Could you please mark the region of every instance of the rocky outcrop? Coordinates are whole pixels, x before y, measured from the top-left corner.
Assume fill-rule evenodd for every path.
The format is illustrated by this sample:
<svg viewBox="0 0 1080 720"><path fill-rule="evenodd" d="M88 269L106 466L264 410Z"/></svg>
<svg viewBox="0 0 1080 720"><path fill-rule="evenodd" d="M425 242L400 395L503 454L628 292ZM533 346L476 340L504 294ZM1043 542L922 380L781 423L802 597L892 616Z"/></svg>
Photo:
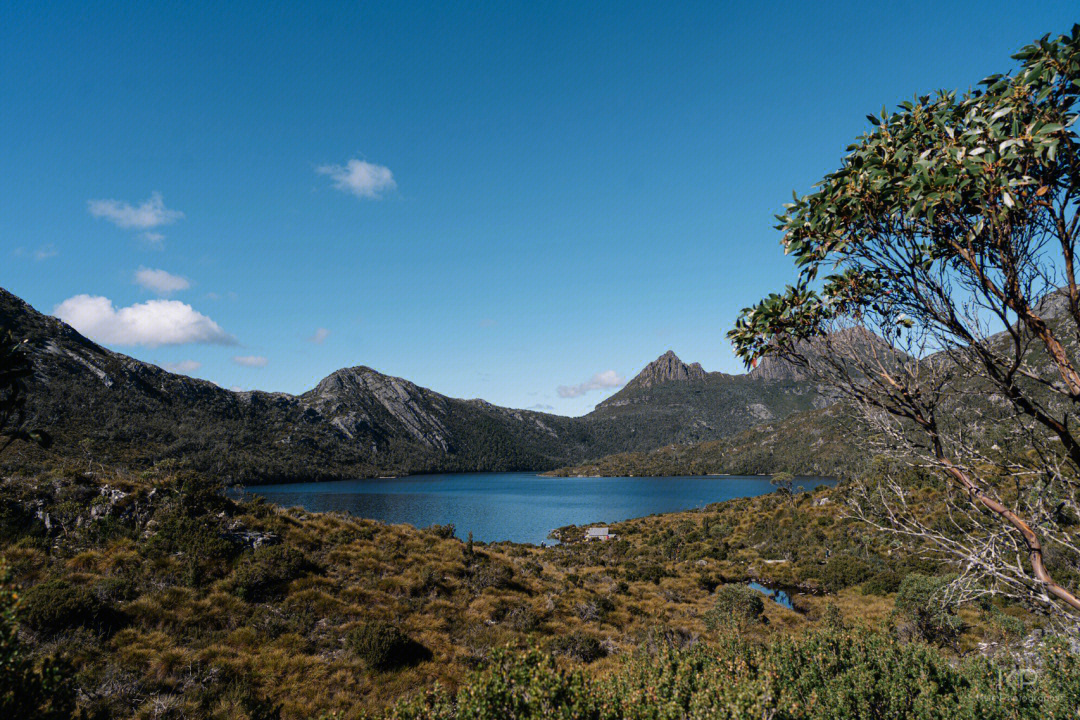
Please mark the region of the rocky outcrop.
<svg viewBox="0 0 1080 720"><path fill-rule="evenodd" d="M701 365L697 363L687 364L681 361L673 351L669 350L656 360L650 363L634 378L625 386L630 389L652 387L656 385L668 382L692 382L704 380L706 375Z"/></svg>
<svg viewBox="0 0 1080 720"><path fill-rule="evenodd" d="M351 439L372 425L372 415L368 410L373 402L418 441L430 447L444 452L449 449L447 428L440 419L446 412L444 398L400 378L384 375L364 366L337 370L319 383L316 388L303 396L302 401L305 408L313 408Z"/></svg>

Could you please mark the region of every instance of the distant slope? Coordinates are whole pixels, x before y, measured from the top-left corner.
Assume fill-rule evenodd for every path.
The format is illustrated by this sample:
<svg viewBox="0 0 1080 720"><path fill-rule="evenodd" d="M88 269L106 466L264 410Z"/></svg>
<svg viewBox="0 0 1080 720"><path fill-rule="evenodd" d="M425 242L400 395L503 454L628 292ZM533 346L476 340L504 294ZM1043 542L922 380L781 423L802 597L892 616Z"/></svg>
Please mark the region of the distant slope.
<svg viewBox="0 0 1080 720"><path fill-rule="evenodd" d="M338 370L304 394L227 391L210 382L171 373L97 345L57 319L40 313L18 298L0 288L0 326L27 340L35 375L28 382L29 418L50 430L57 440L52 456L98 463L143 467L165 461L243 481L276 481L464 471L546 470L622 451L646 451L673 443L689 443L727 437L762 421L773 421L826 403L815 386L784 373L777 377L707 373L697 364L687 365L669 352L650 365L624 388L585 417L574 418L499 407L481 400L458 400L363 366ZM4 464L34 463L36 450L24 447L3 457Z"/></svg>
<svg viewBox="0 0 1080 720"><path fill-rule="evenodd" d="M778 422L760 424L728 438L692 444L672 444L647 452L616 453L599 459L551 471L549 475L562 477L619 476L670 476L724 474L772 474L785 471L800 475L846 477L857 471L868 458L865 449L866 431L854 424L837 404L826 408L793 414Z"/></svg>

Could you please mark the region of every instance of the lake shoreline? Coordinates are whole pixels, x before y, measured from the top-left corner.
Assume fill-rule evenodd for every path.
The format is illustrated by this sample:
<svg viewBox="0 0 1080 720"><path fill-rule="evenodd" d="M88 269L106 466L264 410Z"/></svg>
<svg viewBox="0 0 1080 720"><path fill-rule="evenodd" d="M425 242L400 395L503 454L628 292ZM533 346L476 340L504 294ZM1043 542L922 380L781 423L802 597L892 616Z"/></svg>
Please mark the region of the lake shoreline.
<svg viewBox="0 0 1080 720"><path fill-rule="evenodd" d="M283 507L299 506L311 512L345 512L353 516L391 524L407 524L417 528L453 525L456 534L464 540L471 533L476 542L507 542L537 546L549 542L552 529L570 526L603 525L660 514L698 509L714 503L776 492L767 475L699 475L644 477L553 478L536 473L514 472L510 473L481 473L433 474L391 478L243 486L237 489L246 496L258 496ZM832 478L798 478L808 491L823 485L835 485Z"/></svg>

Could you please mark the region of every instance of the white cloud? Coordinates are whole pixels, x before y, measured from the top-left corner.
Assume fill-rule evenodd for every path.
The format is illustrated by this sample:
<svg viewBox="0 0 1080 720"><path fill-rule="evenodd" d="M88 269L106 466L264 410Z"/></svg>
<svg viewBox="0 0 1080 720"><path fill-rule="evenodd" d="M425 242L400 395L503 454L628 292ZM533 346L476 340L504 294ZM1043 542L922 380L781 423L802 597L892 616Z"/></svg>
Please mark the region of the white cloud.
<svg viewBox="0 0 1080 720"><path fill-rule="evenodd" d="M554 411L555 409L552 405L544 404L536 404L525 408L528 410L530 410L549 413Z"/></svg>
<svg viewBox="0 0 1080 720"><path fill-rule="evenodd" d="M164 245L165 235L154 232L141 233L141 238L145 246L151 249L158 250L164 250Z"/></svg>
<svg viewBox="0 0 1080 720"><path fill-rule="evenodd" d="M12 255L20 258L33 257L34 260L41 261L49 259L60 254L52 243L41 246L36 250L32 252L25 247L21 246L17 247L12 251Z"/></svg>
<svg viewBox="0 0 1080 720"><path fill-rule="evenodd" d="M170 372L176 373L187 374L197 371L202 367L202 363L192 360L184 360L179 362L169 363L163 363L162 368Z"/></svg>
<svg viewBox="0 0 1080 720"><path fill-rule="evenodd" d="M174 300L153 300L117 309L109 298L82 294L65 300L54 308L54 315L92 339L106 344L155 346L194 343L235 344L235 339L209 318L194 310L190 305Z"/></svg>
<svg viewBox="0 0 1080 720"><path fill-rule="evenodd" d="M59 253L54 244L48 244L38 248L33 254L34 259L37 261L42 261L57 256Z"/></svg>
<svg viewBox="0 0 1080 720"><path fill-rule="evenodd" d="M150 198L137 207L115 199L88 200L88 210L94 217L106 219L122 229L147 230L172 223L184 216L182 212L165 208L161 193L153 192ZM145 233L144 239L160 242L163 238L156 233Z"/></svg>
<svg viewBox="0 0 1080 720"><path fill-rule="evenodd" d="M326 328L321 327L316 329L314 333L308 338L308 341L315 344L323 344L330 334L330 331Z"/></svg>
<svg viewBox="0 0 1080 720"><path fill-rule="evenodd" d="M380 199L383 191L396 189L396 183L389 168L356 159L350 159L345 166L335 165L325 165L317 167L316 171L320 174L327 175L333 179L335 188L355 195L360 198Z"/></svg>
<svg viewBox="0 0 1080 720"><path fill-rule="evenodd" d="M190 282L184 277L172 274L164 270L141 267L134 273L134 282L144 288L162 295L168 295L174 292L190 288Z"/></svg>
<svg viewBox="0 0 1080 720"><path fill-rule="evenodd" d="M625 384L626 380L613 370L608 370L594 374L587 382L569 386L559 386L556 391L561 398L575 398L594 390L619 387Z"/></svg>
<svg viewBox="0 0 1080 720"><path fill-rule="evenodd" d="M234 363L240 366L252 368L265 367L268 363L267 357L259 356L234 356L232 359Z"/></svg>

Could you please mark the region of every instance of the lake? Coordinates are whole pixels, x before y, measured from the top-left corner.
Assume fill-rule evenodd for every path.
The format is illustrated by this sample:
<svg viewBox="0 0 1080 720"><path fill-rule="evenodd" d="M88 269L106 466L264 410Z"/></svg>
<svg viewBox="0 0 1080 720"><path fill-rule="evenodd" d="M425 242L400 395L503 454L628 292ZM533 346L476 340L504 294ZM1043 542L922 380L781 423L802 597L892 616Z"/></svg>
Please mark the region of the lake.
<svg viewBox="0 0 1080 720"><path fill-rule="evenodd" d="M711 503L774 492L768 476L701 476L609 478L544 478L533 472L466 473L414 476L390 479L375 479L251 486L244 490L286 507L299 506L311 511L338 511L391 524L406 523L419 527L452 523L461 539L471 531L478 542L508 541L538 544L546 540L550 530L570 524L611 523L652 514L699 508ZM808 490L834 481L824 478L800 477L795 484Z"/></svg>

